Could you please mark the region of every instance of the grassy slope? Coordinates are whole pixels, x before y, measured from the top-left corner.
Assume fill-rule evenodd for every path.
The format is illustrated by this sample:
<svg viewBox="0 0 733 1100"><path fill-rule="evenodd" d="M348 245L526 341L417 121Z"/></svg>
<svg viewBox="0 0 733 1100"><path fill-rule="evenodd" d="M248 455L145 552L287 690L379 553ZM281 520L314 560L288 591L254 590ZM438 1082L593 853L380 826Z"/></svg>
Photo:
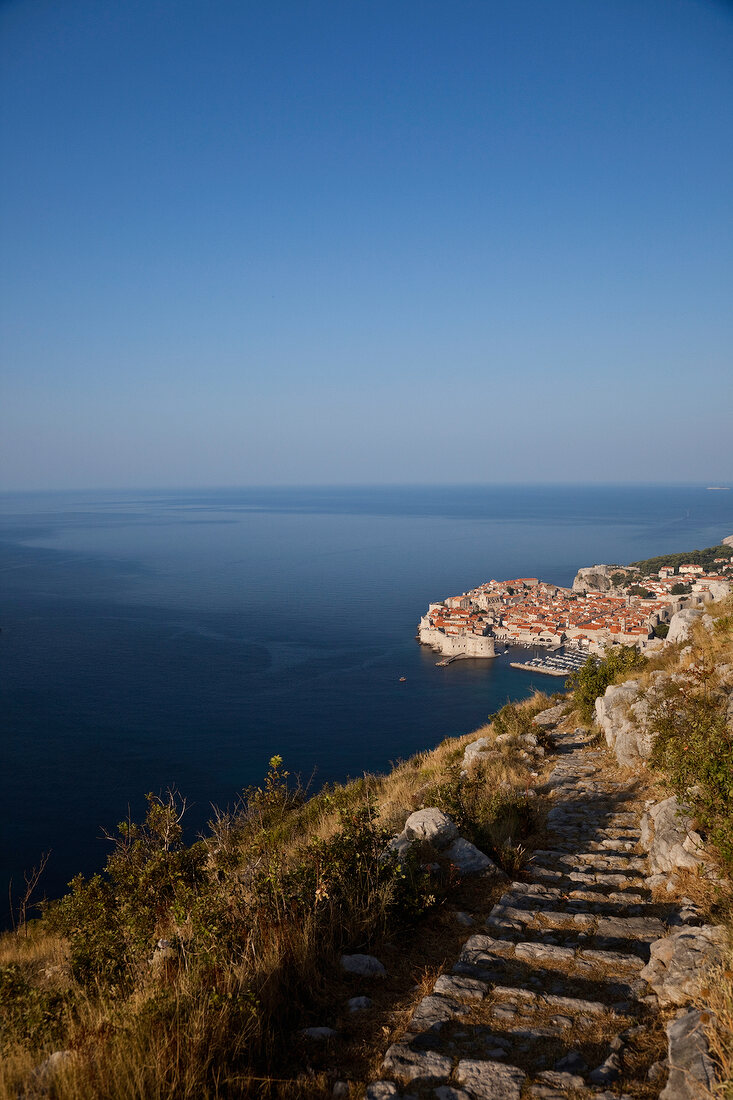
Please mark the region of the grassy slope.
<svg viewBox="0 0 733 1100"><path fill-rule="evenodd" d="M457 883L454 871L438 853L424 850L414 862L383 859L385 841L421 805L438 805L453 815L464 833L511 871L517 868L537 816L527 796L530 763L515 744L495 746L489 761L463 782L458 776L464 745L478 736L527 731L532 716L549 704L545 696L537 696L518 706L504 708L496 722L397 765L391 773L332 787L307 800L289 785L277 758L261 788L247 792L233 813L216 815L206 836L190 849L180 843L177 800L151 799L147 822L121 832L105 877L77 882L73 891L39 920L0 939L0 1097L17 1097L43 1059L55 1049L74 1052L53 1082L57 1097L209 1097L247 1094L324 1095L327 1080L297 1037L299 1028L317 1023L355 991L339 973L338 954L344 950L374 951L391 960L383 997L408 1008L427 966L439 967L458 929L445 916L447 897L457 903L470 885ZM383 1038L377 1006L355 1030L353 1021L338 1021L348 1038L354 1078L366 1079ZM163 937L171 946L151 963L156 943ZM435 862L439 869L428 876L423 862Z"/></svg>
<svg viewBox="0 0 733 1100"><path fill-rule="evenodd" d="M207 1097L254 1094L292 1096L327 1095L332 1078L327 1050L315 1054L298 1039L299 1027L330 1022L346 1037L350 1079L366 1081L375 1069L375 1055L402 1010L406 1015L460 933L446 915L446 899L460 906L462 889L438 853L424 851L421 858L439 863L439 872L426 877L420 866L383 863L384 838L400 829L409 812L423 805L439 805L459 820L462 831L513 871L537 826L533 804L524 797L531 765L515 745L496 746L484 770L462 783L457 775L465 744L477 737L522 730L548 700L540 697L504 710L494 723L399 764L387 776L368 776L305 800L285 784L277 762L259 790L249 792L233 814L216 816L207 835L190 850L176 842L176 806L153 802L147 825L120 838L107 884L82 883L59 910L0 940L0 1097L15 1097L29 1085L35 1067L54 1049L75 1052L53 1083L59 1100L87 1097ZM719 718L733 669L733 602L711 608L715 629L697 628L689 646L670 646L643 666L618 672L651 686L655 671L680 676L666 716L659 714L659 747L650 769L659 794L696 790L698 822L730 867L733 828L729 728ZM390 976L374 995L375 1007L358 1021L332 1013L359 989L338 973L338 953L343 950L372 950L388 961ZM706 995L721 1022L713 1035L729 1095L733 1096L733 955ZM730 889L681 877L681 889L705 903L713 920L730 919ZM158 938L170 940L171 956L150 962Z"/></svg>

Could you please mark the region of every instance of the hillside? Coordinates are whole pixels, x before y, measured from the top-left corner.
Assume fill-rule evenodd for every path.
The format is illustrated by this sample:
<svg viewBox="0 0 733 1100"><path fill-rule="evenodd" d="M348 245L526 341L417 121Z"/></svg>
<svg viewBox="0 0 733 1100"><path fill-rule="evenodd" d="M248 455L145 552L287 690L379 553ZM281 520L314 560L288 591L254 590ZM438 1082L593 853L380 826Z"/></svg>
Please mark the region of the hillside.
<svg viewBox="0 0 733 1100"><path fill-rule="evenodd" d="M146 821L121 824L104 875L75 879L68 895L0 940L0 1096L113 1097L347 1096L381 1100L404 1093L433 1099L435 1086L446 1085L476 1100L488 1097L626 1095L640 1098L702 1096L700 1080L732 1082L733 976L723 927L729 920L733 858L733 600L686 612L651 659L621 648L578 672L571 695L505 706L485 727L399 764L387 776L369 776L308 798L275 756L261 786L247 791L231 811L214 813L207 833L191 847L182 844L180 795L150 796ZM702 1003L715 1006L716 1018L699 1014Z"/></svg>
<svg viewBox="0 0 733 1100"><path fill-rule="evenodd" d="M711 568L716 558L733 558L733 547L723 544L719 544L705 549L663 555L629 563L643 575L648 575L656 573L665 566L672 567L676 570L683 564L688 563L703 566L707 571Z"/></svg>

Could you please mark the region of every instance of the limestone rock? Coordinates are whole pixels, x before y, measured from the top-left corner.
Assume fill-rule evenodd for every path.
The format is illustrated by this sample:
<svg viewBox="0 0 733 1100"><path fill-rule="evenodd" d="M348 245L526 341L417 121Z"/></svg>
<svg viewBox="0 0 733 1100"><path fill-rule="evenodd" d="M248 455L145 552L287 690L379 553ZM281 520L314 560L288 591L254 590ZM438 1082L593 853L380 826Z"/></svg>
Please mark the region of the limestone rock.
<svg viewBox="0 0 733 1100"><path fill-rule="evenodd" d="M711 1059L703 1027L704 1015L697 1009L690 1009L667 1025L669 1072L668 1082L660 1096L660 1100L704 1100L712 1095L716 1079L714 1065Z"/></svg>
<svg viewBox="0 0 733 1100"><path fill-rule="evenodd" d="M175 959L176 955L175 951L171 946L169 940L162 938L158 940L150 961L153 970L160 970L169 962Z"/></svg>
<svg viewBox="0 0 733 1100"><path fill-rule="evenodd" d="M457 826L446 814L436 808L426 808L412 813L407 819L404 826L404 833L410 841L425 841L440 849L446 847L458 834Z"/></svg>
<svg viewBox="0 0 733 1100"><path fill-rule="evenodd" d="M488 983L467 976L443 974L435 981L434 992L443 995L471 1000L481 1000L487 995L489 988Z"/></svg>
<svg viewBox="0 0 733 1100"><path fill-rule="evenodd" d="M499 869L488 856L464 838L458 837L444 853L463 875L491 872L497 874L501 873Z"/></svg>
<svg viewBox="0 0 733 1100"><path fill-rule="evenodd" d="M462 764L462 769L466 772L475 762L479 761L486 756L493 746L492 740L486 737L482 737L466 746Z"/></svg>
<svg viewBox="0 0 733 1100"><path fill-rule="evenodd" d="M559 723L564 716L565 704L562 703L541 712L532 719L532 724L545 728L553 727Z"/></svg>
<svg viewBox="0 0 733 1100"><path fill-rule="evenodd" d="M582 1077L573 1074L556 1071L549 1070L538 1073L538 1080L550 1086L560 1089L579 1089L583 1088L585 1083Z"/></svg>
<svg viewBox="0 0 733 1100"><path fill-rule="evenodd" d="M687 927L676 930L667 937L657 941L651 945L650 960L639 975L646 980L657 995L661 1006L688 1004L699 991L706 979L705 971L717 962L726 939L726 932L721 926L705 925L699 928Z"/></svg>
<svg viewBox="0 0 733 1100"><path fill-rule="evenodd" d="M464 1086L476 1100L519 1100L526 1073L517 1067L493 1061L471 1060L461 1060L457 1066L456 1077L459 1084Z"/></svg>
<svg viewBox="0 0 733 1100"><path fill-rule="evenodd" d="M447 997L436 995L428 995L419 1002L410 1020L409 1029L414 1033L431 1029L437 1031L447 1022L457 1015L461 1006Z"/></svg>
<svg viewBox="0 0 733 1100"><path fill-rule="evenodd" d="M374 1081L366 1087L366 1100L391 1100L398 1095L398 1090L396 1086L392 1081Z"/></svg>
<svg viewBox="0 0 733 1100"><path fill-rule="evenodd" d="M614 1081L619 1076L621 1068L620 1058L618 1052L612 1052L601 1065L592 1071L589 1075L589 1080L592 1084L601 1085L608 1084Z"/></svg>
<svg viewBox="0 0 733 1100"><path fill-rule="evenodd" d="M388 1048L382 1066L382 1071L406 1081L419 1081L425 1083L438 1083L448 1078L451 1072L452 1062L450 1058L433 1051L417 1051L402 1043L395 1043Z"/></svg>
<svg viewBox="0 0 733 1100"><path fill-rule="evenodd" d="M688 608L677 612L671 617L668 634L666 640L668 644L684 642L689 639L692 628L696 622L702 618L703 612L699 609Z"/></svg>
<svg viewBox="0 0 733 1100"><path fill-rule="evenodd" d="M472 1100L468 1093L460 1089L457 1089L450 1086L440 1086L434 1090L436 1097L440 1100Z"/></svg>
<svg viewBox="0 0 733 1100"><path fill-rule="evenodd" d="M596 720L603 731L608 745L613 749L620 764L627 766L632 766L650 757L653 746L653 737L645 727L645 721L648 710L648 699L639 693L639 683L634 679L621 684L609 686L603 696L596 699L595 708Z"/></svg>
<svg viewBox="0 0 733 1100"><path fill-rule="evenodd" d="M354 1013L367 1010L372 1006L372 999L366 996L357 996L349 999L347 1003L347 1006L350 1013Z"/></svg>
<svg viewBox="0 0 733 1100"><path fill-rule="evenodd" d="M692 821L681 806L675 795L652 806L644 816L641 823L641 839L643 846L648 849L651 869L654 874L667 873L682 869L694 870L703 863L702 853L703 839L692 827Z"/></svg>
<svg viewBox="0 0 733 1100"><path fill-rule="evenodd" d="M382 977L386 976L386 970L382 963L374 956L363 954L352 954L350 955L342 955L340 961L342 969L348 973L360 975L366 977Z"/></svg>
<svg viewBox="0 0 733 1100"><path fill-rule="evenodd" d="M577 593L585 593L589 591L602 592L609 592L612 588L611 575L618 571L617 567L601 564L579 569L573 581L572 590Z"/></svg>
<svg viewBox="0 0 733 1100"><path fill-rule="evenodd" d="M332 1028L324 1026L314 1026L303 1029L301 1033L305 1038L316 1041L326 1041L336 1036L337 1032Z"/></svg>
<svg viewBox="0 0 733 1100"><path fill-rule="evenodd" d="M392 838L387 845L387 851L396 854L398 858L402 858L410 849L412 845L412 841L407 836L404 831Z"/></svg>

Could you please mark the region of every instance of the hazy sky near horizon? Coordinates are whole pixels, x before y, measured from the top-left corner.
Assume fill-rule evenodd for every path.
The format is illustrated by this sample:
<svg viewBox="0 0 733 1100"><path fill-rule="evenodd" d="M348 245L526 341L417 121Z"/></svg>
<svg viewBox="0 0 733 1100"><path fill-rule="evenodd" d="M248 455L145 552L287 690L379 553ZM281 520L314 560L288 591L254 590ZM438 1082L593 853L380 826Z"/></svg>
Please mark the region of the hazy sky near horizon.
<svg viewBox="0 0 733 1100"><path fill-rule="evenodd" d="M0 427L0 486L4 489L347 482L733 481L733 4L715 0L261 0L8 0L0 6L0 311L3 369Z"/></svg>

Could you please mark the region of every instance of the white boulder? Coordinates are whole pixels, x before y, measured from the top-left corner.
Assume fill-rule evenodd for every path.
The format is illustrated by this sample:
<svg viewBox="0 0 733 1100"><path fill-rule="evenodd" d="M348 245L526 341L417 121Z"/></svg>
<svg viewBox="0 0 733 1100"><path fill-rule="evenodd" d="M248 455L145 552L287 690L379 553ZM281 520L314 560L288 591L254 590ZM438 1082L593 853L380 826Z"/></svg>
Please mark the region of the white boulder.
<svg viewBox="0 0 733 1100"><path fill-rule="evenodd" d="M474 874L491 871L497 874L501 873L499 869L488 856L464 838L458 837L446 851L445 854L458 869L464 874Z"/></svg>
<svg viewBox="0 0 733 1100"><path fill-rule="evenodd" d="M404 826L403 834L410 841L423 841L431 844L438 849L446 847L458 834L457 827L451 818L437 808L431 807L414 812L407 819Z"/></svg>
<svg viewBox="0 0 733 1100"><path fill-rule="evenodd" d="M702 618L703 614L702 610L698 609L688 608L677 612L672 616L666 641L671 644L683 642L688 640L693 626L697 622Z"/></svg>

